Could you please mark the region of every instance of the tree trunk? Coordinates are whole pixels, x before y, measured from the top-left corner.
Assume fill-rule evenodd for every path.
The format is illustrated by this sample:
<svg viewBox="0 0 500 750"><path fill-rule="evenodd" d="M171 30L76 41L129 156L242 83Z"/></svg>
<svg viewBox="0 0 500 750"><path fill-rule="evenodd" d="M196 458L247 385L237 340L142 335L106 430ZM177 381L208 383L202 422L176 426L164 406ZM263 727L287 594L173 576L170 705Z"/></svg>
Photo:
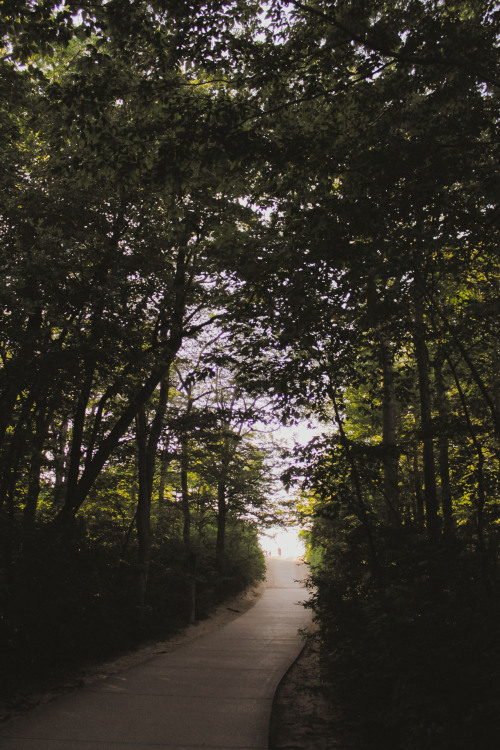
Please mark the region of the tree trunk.
<svg viewBox="0 0 500 750"><path fill-rule="evenodd" d="M138 452L138 491L136 521L136 525L138 537L138 562L140 605L141 609L145 608L147 585L150 567L152 541L151 518L151 510L153 486L157 452L157 447L163 426L166 407L168 401L169 381L168 372L161 379L158 403L150 428L148 429L146 409L144 404L138 410L136 418L136 428Z"/></svg>
<svg viewBox="0 0 500 750"><path fill-rule="evenodd" d="M16 492L18 477L19 462L26 448L27 437L29 430L27 423L29 422L29 416L35 402L35 392L32 390L21 404L17 421L9 438L8 444L4 446L5 455L0 468L1 472L0 477L0 511L6 504L11 514L14 509L14 499Z"/></svg>
<svg viewBox="0 0 500 750"><path fill-rule="evenodd" d="M145 407L143 406L137 411L136 422L136 436L138 451L138 493L136 519L136 523L138 543L138 566L139 588L139 606L143 613L145 607L147 584L151 558L151 544L152 540L150 519L151 497L151 488L149 484L147 453L148 432Z"/></svg>
<svg viewBox="0 0 500 750"><path fill-rule="evenodd" d="M379 570L377 555L371 526L363 496L361 481L355 459L352 453L348 437L345 432L343 423L338 406L335 388L331 383L328 388L328 393L331 398L342 447L348 463L351 469L351 475L355 491L356 503L353 509L360 521L365 533L369 554L369 560L372 573L376 574Z"/></svg>
<svg viewBox="0 0 500 750"><path fill-rule="evenodd" d="M67 473L66 456L66 450L68 443L68 434L69 430L68 419L64 416L57 430L53 423L54 439L57 443L53 448L53 460L55 481L54 482L54 504L59 505L63 496Z"/></svg>
<svg viewBox="0 0 500 750"><path fill-rule="evenodd" d="M72 422L72 434L71 439L64 506L63 511L69 511L74 505L74 501L80 476L80 472L82 453L82 448L86 416L86 411L90 398L95 366L93 365L88 368L84 382L79 394Z"/></svg>
<svg viewBox="0 0 500 750"><path fill-rule="evenodd" d="M455 331L454 327L449 320L428 290L424 289L425 294L427 295L433 307L447 328L453 342L459 351L483 397L491 415L497 437L500 438L500 414L494 396L492 397L477 368L468 353L466 348Z"/></svg>
<svg viewBox="0 0 500 750"><path fill-rule="evenodd" d="M384 494L390 513L397 522L401 523L399 496L399 452L397 444L397 405L394 384L393 355L391 344L384 335L381 339L381 347L383 382L383 399L382 406L383 428L383 442Z"/></svg>
<svg viewBox="0 0 500 750"><path fill-rule="evenodd" d="M145 382L131 399L118 419L108 434L101 442L95 454L85 467L76 486L72 492L67 494L67 502L59 514L58 521L63 522L67 518L74 517L87 498L88 494L106 462L124 434L133 422L139 409L146 404L163 377L169 371L170 361L166 364L157 365Z"/></svg>
<svg viewBox="0 0 500 750"><path fill-rule="evenodd" d="M422 481L417 447L415 447L413 454L413 469L414 493L416 509L415 516L417 527L420 531L424 531L425 515L425 507L422 489Z"/></svg>
<svg viewBox="0 0 500 750"><path fill-rule="evenodd" d="M34 524L40 491L40 475L44 457L43 448L47 438L48 429L51 419L50 407L48 407L44 404L40 404L36 418L35 432L32 445L30 464L28 472L28 487L25 504L23 511L24 529L25 536L29 534Z"/></svg>
<svg viewBox="0 0 500 750"><path fill-rule="evenodd" d="M422 435L423 453L424 493L427 532L431 538L437 538L439 534L438 505L434 454L431 394L429 372L429 359L426 341L426 334L421 299L416 296L414 307L415 320L414 333L414 344L417 366L420 403L421 431Z"/></svg>
<svg viewBox="0 0 500 750"><path fill-rule="evenodd" d="M188 450L188 442L187 438L183 436L181 443L180 472L181 482L181 505L183 520L183 540L186 551L189 552L190 548L191 534L190 495L189 497L188 474L189 463Z"/></svg>
<svg viewBox="0 0 500 750"><path fill-rule="evenodd" d="M43 319L42 309L36 302L38 296L36 280L27 280L26 289L28 302L32 302L36 307L29 317L26 326L20 349L16 357L8 360L1 371L0 391L2 406L0 413L0 445L2 445L9 427L12 423L17 403L23 390L29 387L28 377L37 370L33 365L33 352L37 350L37 345L42 327ZM36 382L32 385L36 388Z"/></svg>
<svg viewBox="0 0 500 750"><path fill-rule="evenodd" d="M171 314L168 339L162 341L161 351L162 355L153 366L149 375L131 398L107 435L103 438L94 454L86 464L76 485L67 495L67 501L56 519L60 524L74 517L86 499L93 485L110 456L118 445L121 438L130 427L136 417L139 410L147 403L157 387L168 374L172 363L183 341L184 331L184 319L187 290L192 283L192 279L188 273L185 250L180 248L177 255L175 276L172 293L174 299Z"/></svg>
<svg viewBox="0 0 500 750"><path fill-rule="evenodd" d="M454 528L454 523L452 507L452 499L449 462L449 441L448 437L449 427L449 413L443 374L444 355L441 347L440 347L434 362L435 381L436 385L437 406L440 422L440 427L438 435L440 489L442 513L443 513L443 528L445 536L449 536L453 534Z"/></svg>
<svg viewBox="0 0 500 750"><path fill-rule="evenodd" d="M185 557L188 609L189 622L194 622L196 619L196 567L197 561L196 554L191 548L191 521L190 498L188 478L189 462L189 440L184 434L181 439L180 473L181 481L181 505L183 520L183 538ZM188 411L193 403L189 400Z"/></svg>
<svg viewBox="0 0 500 750"><path fill-rule="evenodd" d="M219 571L223 571L225 552L226 522L227 516L226 483L225 478L219 479L217 487L217 507L218 511L217 518L216 556L216 566Z"/></svg>
<svg viewBox="0 0 500 750"><path fill-rule="evenodd" d="M150 427L147 448L147 468L148 484L150 495L152 495L153 483L157 459L158 445L164 425L169 392L169 370L164 373L161 379L158 398L158 402L152 422Z"/></svg>
<svg viewBox="0 0 500 750"><path fill-rule="evenodd" d="M477 477L477 488L476 511L478 542L478 547L483 554L485 550L484 539L484 510L486 499L486 494L484 478L484 455L481 444L477 437L476 430L473 424L463 389L455 366L448 354L447 359L452 371L457 388L471 438L477 457L476 473Z"/></svg>
<svg viewBox="0 0 500 750"><path fill-rule="evenodd" d="M165 501L165 489L167 481L168 470L170 462L169 458L162 454L159 461L160 466L159 471L158 496L158 500L159 506L163 506Z"/></svg>

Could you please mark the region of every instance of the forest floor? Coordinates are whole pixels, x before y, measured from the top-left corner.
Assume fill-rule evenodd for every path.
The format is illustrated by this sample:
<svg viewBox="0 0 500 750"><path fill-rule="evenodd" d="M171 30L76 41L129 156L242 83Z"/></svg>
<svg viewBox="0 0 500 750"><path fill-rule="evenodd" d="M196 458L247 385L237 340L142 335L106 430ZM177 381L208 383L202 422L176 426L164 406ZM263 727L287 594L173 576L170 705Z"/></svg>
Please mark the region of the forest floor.
<svg viewBox="0 0 500 750"><path fill-rule="evenodd" d="M325 694L321 677L317 644L311 639L306 642L302 652L283 678L276 693L272 711L269 750L331 750L340 747L338 717ZM61 675L57 681L46 681L38 680L27 686L7 702L0 702L0 723L24 713L39 705L52 702L62 695L74 691L83 686L93 684L148 660L157 654L171 652L182 644L188 643L225 625L252 607L263 593L266 584L262 582L217 606L210 616L187 627L166 640L149 643L111 660L97 662Z"/></svg>
<svg viewBox="0 0 500 750"><path fill-rule="evenodd" d="M274 698L271 718L269 750L333 750L340 748L348 750L347 739L341 724L339 712L329 697L321 673L318 644L313 638L309 638L299 656L282 679Z"/></svg>

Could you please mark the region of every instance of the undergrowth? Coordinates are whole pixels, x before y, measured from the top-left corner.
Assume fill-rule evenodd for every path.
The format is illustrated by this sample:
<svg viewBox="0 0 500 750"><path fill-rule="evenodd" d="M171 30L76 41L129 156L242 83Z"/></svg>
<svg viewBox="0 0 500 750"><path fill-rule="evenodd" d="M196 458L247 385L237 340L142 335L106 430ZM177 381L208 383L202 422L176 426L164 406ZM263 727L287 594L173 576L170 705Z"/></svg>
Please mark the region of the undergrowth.
<svg viewBox="0 0 500 750"><path fill-rule="evenodd" d="M500 669L500 586L496 564L464 542L454 541L447 544L433 544L406 530L379 531L377 570L370 566L364 556L360 530L355 529L347 543L324 545L312 568L314 585L313 604L321 630L323 665L336 700L356 750L494 750L500 746L500 696L498 692Z"/></svg>

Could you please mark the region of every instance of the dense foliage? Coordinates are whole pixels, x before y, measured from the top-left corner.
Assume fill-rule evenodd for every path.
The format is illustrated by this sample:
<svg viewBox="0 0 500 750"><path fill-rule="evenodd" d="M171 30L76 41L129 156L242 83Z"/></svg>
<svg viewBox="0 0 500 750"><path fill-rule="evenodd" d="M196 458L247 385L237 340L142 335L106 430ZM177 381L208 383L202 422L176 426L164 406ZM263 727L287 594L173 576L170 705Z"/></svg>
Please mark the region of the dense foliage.
<svg viewBox="0 0 500 750"><path fill-rule="evenodd" d="M325 669L331 673L346 719L359 726L359 747L469 747L480 736L483 748L499 744L493 683L498 670L498 601L500 388L498 336L499 265L499 10L493 2L313 0L162 2L2 2L0 260L2 271L0 474L2 624L9 644L36 642L33 653L42 653L44 636L22 635L19 623L38 607L40 590L52 601L59 586L72 592L90 622L117 621L118 599L144 624L148 608L166 607L159 570L175 579L169 612L185 610L192 579L211 582L260 575L254 529L273 522L273 467L258 433L273 416L289 422L307 418L325 429L291 464L284 479L301 483L315 593L313 598L324 646ZM28 582L40 556L39 574L49 588ZM252 574L242 569L247 540ZM91 583L99 576L107 593Z"/></svg>

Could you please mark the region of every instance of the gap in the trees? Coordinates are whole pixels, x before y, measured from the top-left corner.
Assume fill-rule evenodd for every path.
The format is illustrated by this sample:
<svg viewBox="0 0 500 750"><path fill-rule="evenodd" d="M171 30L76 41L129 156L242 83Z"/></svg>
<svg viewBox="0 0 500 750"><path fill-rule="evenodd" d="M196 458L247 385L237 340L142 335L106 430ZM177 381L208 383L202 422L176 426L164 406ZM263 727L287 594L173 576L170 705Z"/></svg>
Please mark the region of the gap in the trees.
<svg viewBox="0 0 500 750"><path fill-rule="evenodd" d="M269 556L285 558L302 558L305 553L305 548L304 543L300 537L301 528L297 526L284 529L279 527L271 527L259 536L260 545L265 554Z"/></svg>

